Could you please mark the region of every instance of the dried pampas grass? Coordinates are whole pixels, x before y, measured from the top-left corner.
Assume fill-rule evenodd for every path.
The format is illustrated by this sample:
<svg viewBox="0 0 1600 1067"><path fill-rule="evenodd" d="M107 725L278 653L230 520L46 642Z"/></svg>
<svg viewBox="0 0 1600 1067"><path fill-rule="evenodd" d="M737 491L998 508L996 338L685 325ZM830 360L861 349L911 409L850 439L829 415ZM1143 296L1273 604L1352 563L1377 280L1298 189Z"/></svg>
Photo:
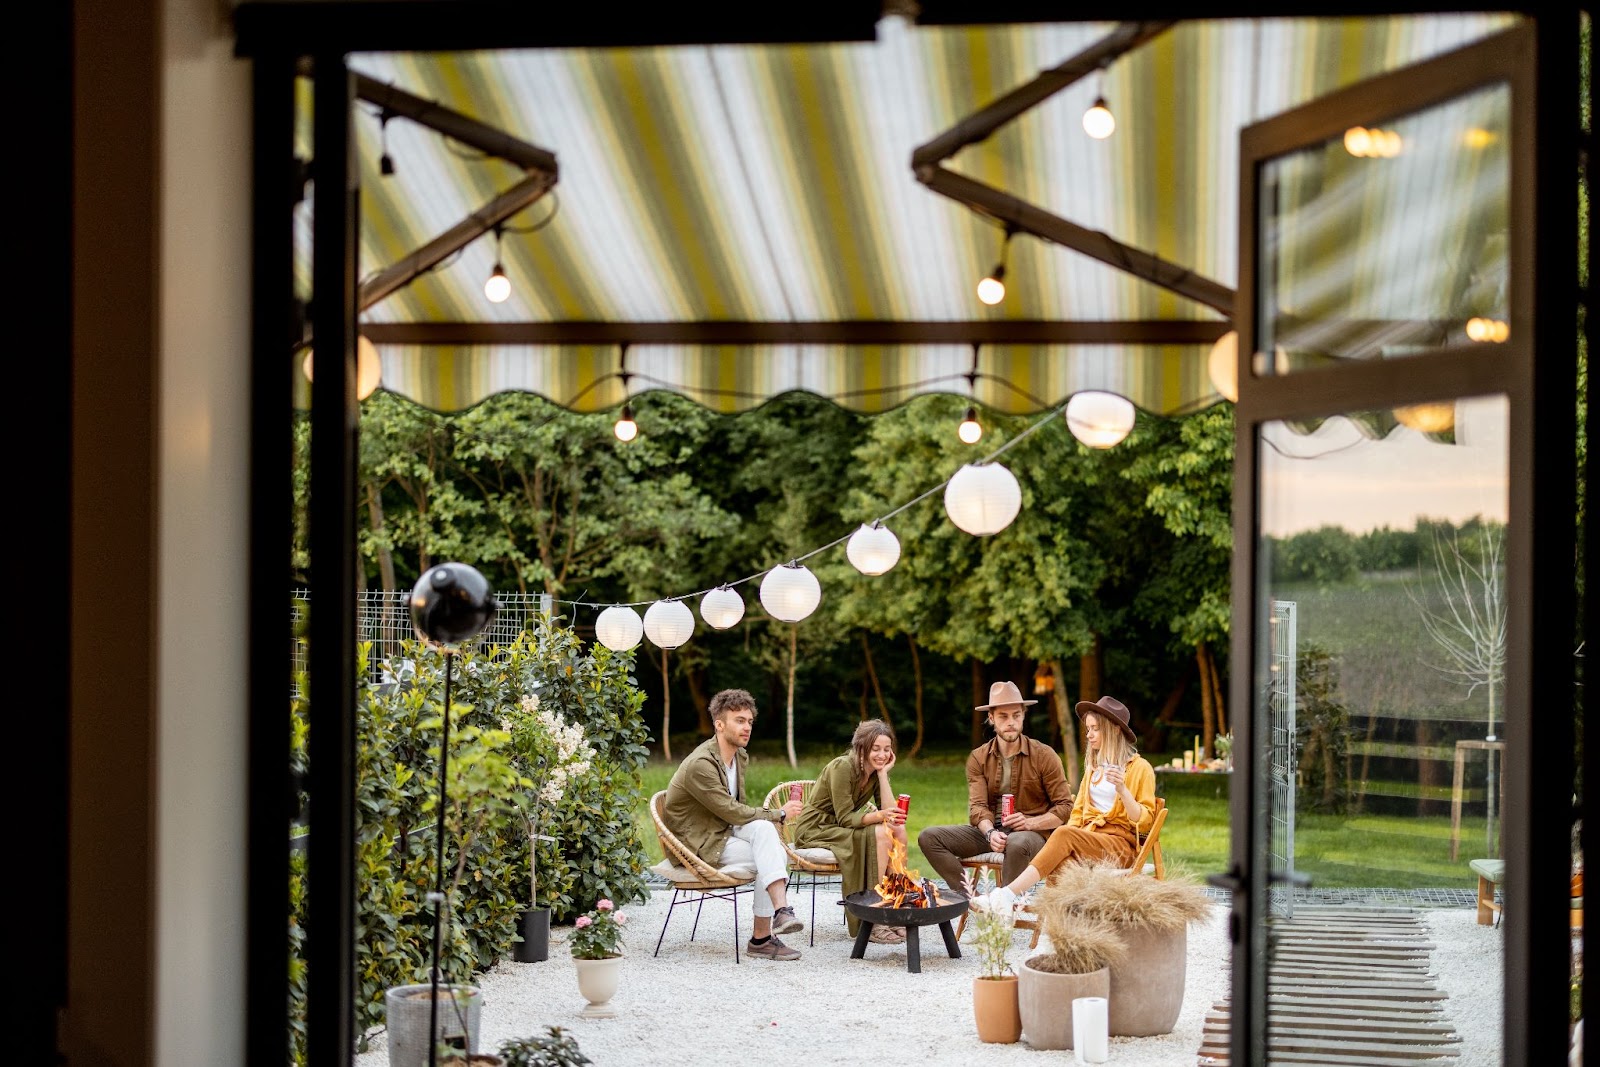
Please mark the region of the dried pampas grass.
<svg viewBox="0 0 1600 1067"><path fill-rule="evenodd" d="M1127 957L1127 946L1117 928L1107 921L1062 908L1041 910L1036 906L1042 930L1049 940L1049 951L1025 960L1027 965L1038 971L1057 974L1087 974L1101 969L1120 965Z"/></svg>
<svg viewBox="0 0 1600 1067"><path fill-rule="evenodd" d="M1173 933L1210 914L1211 902L1200 885L1182 874L1161 880L1110 865L1067 864L1059 868L1048 882L1035 889L1033 909L1043 920L1052 913L1072 913L1111 924Z"/></svg>

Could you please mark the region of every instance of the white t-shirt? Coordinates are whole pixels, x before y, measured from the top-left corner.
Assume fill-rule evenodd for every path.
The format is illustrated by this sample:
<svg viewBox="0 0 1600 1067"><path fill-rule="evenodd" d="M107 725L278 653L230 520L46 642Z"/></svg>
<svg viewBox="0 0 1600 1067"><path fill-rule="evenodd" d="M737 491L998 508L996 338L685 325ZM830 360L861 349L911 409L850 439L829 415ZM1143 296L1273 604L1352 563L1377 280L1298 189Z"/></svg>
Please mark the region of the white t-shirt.
<svg viewBox="0 0 1600 1067"><path fill-rule="evenodd" d="M737 758L725 766L728 791L731 797L737 800L737 779L736 770Z"/></svg>
<svg viewBox="0 0 1600 1067"><path fill-rule="evenodd" d="M1104 780L1104 768L1097 768L1091 776L1089 790L1089 800L1095 810L1102 813L1109 813L1117 797L1117 791L1114 785L1108 780Z"/></svg>

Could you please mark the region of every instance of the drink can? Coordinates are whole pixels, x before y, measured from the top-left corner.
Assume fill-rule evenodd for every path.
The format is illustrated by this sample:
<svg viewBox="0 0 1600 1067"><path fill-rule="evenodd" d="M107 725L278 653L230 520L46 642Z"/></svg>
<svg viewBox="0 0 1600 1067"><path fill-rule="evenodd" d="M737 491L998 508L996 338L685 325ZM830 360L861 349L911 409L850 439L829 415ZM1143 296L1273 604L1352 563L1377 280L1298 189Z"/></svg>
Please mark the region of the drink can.
<svg viewBox="0 0 1600 1067"><path fill-rule="evenodd" d="M791 801L799 801L802 799L803 787L800 782L795 782L790 785L789 797Z"/></svg>
<svg viewBox="0 0 1600 1067"><path fill-rule="evenodd" d="M1007 793L1000 796L1000 807L1002 819L1014 813L1014 794Z"/></svg>
<svg viewBox="0 0 1600 1067"><path fill-rule="evenodd" d="M902 815L908 814L911 797L907 794L902 793L897 795L897 805Z"/></svg>

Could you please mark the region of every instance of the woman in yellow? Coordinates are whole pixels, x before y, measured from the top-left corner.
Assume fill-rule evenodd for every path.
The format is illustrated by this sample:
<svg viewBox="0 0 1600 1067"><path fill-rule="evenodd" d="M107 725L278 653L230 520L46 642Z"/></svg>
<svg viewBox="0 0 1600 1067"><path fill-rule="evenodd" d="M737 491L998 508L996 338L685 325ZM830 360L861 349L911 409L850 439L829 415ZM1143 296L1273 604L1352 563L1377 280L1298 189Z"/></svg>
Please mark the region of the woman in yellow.
<svg viewBox="0 0 1600 1067"><path fill-rule="evenodd" d="M896 762L894 740L888 725L878 718L862 722L855 731L849 751L829 762L805 793L803 808L793 827L795 848L821 847L833 851L842 872L842 892L845 896L868 888L869 871L877 870L873 885L887 870L890 841L897 840L903 849L906 845L905 817L900 813L888 774ZM873 937L880 942L904 940L904 933L891 928L875 927ZM860 923L853 916L849 917L849 933L855 934ZM867 807L876 800L876 811Z"/></svg>
<svg viewBox="0 0 1600 1067"><path fill-rule="evenodd" d="M1064 862L1108 863L1126 867L1137 854L1139 835L1148 832L1154 820L1154 775L1152 766L1137 753L1127 707L1113 697L1103 697L1095 702L1078 702L1076 712L1083 719L1087 743L1086 771L1067 824L1054 830L1042 849L1013 881L971 901L974 908L1008 910L1018 896L1055 872Z"/></svg>

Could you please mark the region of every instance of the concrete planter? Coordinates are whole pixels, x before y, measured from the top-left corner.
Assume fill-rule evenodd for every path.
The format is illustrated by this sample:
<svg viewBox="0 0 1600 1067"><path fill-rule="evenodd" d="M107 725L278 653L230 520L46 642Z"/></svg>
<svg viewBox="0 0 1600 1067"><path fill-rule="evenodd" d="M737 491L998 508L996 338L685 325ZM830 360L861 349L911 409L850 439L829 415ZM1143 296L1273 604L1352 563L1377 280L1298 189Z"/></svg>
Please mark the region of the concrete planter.
<svg viewBox="0 0 1600 1067"><path fill-rule="evenodd" d="M973 980L973 1007L975 1021L980 1041L992 1043L1016 1043L1019 1039L1022 1031L1018 1001L1018 978L1012 974L997 978L978 978Z"/></svg>
<svg viewBox="0 0 1600 1067"><path fill-rule="evenodd" d="M1152 1036L1170 1033L1175 1025L1182 1007L1186 978L1187 925L1169 933L1140 926L1129 925L1118 928L1129 949L1124 964L1110 970L1109 1013L1109 1032L1111 1036Z"/></svg>
<svg viewBox="0 0 1600 1067"><path fill-rule="evenodd" d="M389 988L385 996L388 1052L390 1067L426 1067L428 1060L431 1001L429 984L417 984ZM478 986L440 985L438 1035L441 1042L454 1045L463 1045L469 1054L477 1051L483 998Z"/></svg>
<svg viewBox="0 0 1600 1067"><path fill-rule="evenodd" d="M1058 974L1035 969L1030 958L1024 961L1019 973L1018 998L1022 1031L1029 1046L1040 1049L1073 1049L1074 1045L1072 1001L1081 997L1109 997L1111 983L1110 970L1106 968L1083 974Z"/></svg>

